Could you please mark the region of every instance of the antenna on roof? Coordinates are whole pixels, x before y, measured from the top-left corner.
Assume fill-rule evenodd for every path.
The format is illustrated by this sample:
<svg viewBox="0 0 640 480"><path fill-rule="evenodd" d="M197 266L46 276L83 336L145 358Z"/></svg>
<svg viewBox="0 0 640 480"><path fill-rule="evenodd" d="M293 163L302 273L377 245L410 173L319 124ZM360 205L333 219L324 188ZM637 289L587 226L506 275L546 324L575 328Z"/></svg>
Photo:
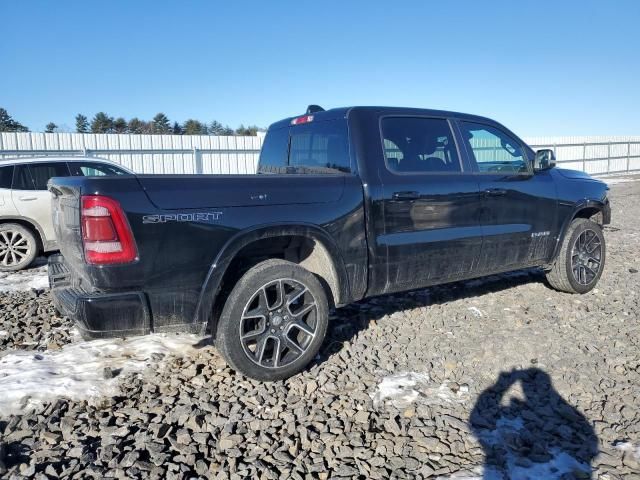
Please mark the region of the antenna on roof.
<svg viewBox="0 0 640 480"><path fill-rule="evenodd" d="M317 105L309 105L307 108L306 113L307 115L319 112L325 111L325 109Z"/></svg>

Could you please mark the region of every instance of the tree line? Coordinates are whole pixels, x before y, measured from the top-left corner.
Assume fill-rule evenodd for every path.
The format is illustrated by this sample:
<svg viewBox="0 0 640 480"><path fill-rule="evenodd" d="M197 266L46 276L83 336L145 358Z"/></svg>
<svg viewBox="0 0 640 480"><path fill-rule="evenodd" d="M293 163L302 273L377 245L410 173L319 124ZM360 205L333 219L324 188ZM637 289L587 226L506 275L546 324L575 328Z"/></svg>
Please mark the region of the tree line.
<svg viewBox="0 0 640 480"><path fill-rule="evenodd" d="M115 118L104 112L97 112L90 121L83 113L75 116L75 132L80 133L114 133L147 134L201 135L248 136L256 136L261 129L254 125L247 126L241 125L234 129L215 120L209 123L193 119L189 119L182 123L176 121L172 123L164 113L157 113L150 122L136 117L127 120L122 117ZM11 132L28 132L29 129L12 118L4 108L0 108L0 131ZM46 124L45 132L50 133L60 131L59 126L53 122Z"/></svg>

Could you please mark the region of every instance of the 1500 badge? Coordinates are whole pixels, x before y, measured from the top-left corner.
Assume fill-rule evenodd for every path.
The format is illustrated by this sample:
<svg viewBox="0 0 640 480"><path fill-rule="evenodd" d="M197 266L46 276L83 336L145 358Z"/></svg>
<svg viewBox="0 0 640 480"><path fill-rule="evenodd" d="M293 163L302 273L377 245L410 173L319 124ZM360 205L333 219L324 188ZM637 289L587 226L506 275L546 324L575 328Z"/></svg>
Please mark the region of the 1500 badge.
<svg viewBox="0 0 640 480"><path fill-rule="evenodd" d="M531 233L531 237L534 238L548 236L550 235L550 231L542 231L538 232L533 232Z"/></svg>
<svg viewBox="0 0 640 480"><path fill-rule="evenodd" d="M207 213L182 213L168 214L148 215L142 216L143 224L152 224L172 222L209 222L218 221L222 218L223 212L209 212Z"/></svg>

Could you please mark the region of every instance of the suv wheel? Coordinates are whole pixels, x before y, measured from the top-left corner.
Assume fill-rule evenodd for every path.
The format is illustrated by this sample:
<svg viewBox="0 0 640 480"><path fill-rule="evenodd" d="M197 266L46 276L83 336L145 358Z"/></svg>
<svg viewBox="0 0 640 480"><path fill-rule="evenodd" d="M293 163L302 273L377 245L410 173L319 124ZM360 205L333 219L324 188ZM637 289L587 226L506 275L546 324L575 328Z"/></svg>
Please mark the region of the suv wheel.
<svg viewBox="0 0 640 480"><path fill-rule="evenodd" d="M574 219L570 225L566 234L560 251L552 268L547 274L547 279L553 288L570 293L586 293L595 287L604 269L606 249L604 236L600 225L588 219Z"/></svg>
<svg viewBox="0 0 640 480"><path fill-rule="evenodd" d="M244 274L233 289L226 302L217 326L216 345L224 358L231 367L249 377L259 380L278 380L287 378L301 371L317 354L326 334L328 322L328 303L324 289L315 275L294 263L282 260L267 260L257 265Z"/></svg>
<svg viewBox="0 0 640 480"><path fill-rule="evenodd" d="M36 239L32 232L21 225L8 223L0 225L0 271L15 271L23 269L29 266L33 261L37 254L37 244Z"/></svg>

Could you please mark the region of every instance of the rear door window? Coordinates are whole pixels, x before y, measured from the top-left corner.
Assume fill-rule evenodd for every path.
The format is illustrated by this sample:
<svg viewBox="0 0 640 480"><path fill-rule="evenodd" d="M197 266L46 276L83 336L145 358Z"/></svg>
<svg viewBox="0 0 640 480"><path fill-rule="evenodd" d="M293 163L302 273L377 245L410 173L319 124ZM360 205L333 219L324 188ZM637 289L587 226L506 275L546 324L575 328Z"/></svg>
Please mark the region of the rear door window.
<svg viewBox="0 0 640 480"><path fill-rule="evenodd" d="M382 120L381 124L384 152L388 168L393 172L408 173L449 173L461 172L461 166L457 152L452 131L447 120L438 118L402 117L387 117Z"/></svg>
<svg viewBox="0 0 640 480"><path fill-rule="evenodd" d="M33 179L28 165L25 164L21 165L16 165L13 180L12 188L15 190L35 190Z"/></svg>
<svg viewBox="0 0 640 480"><path fill-rule="evenodd" d="M11 189L14 169L13 165L7 166L0 167L0 189Z"/></svg>
<svg viewBox="0 0 640 480"><path fill-rule="evenodd" d="M49 163L32 163L29 167L35 190L47 190L47 183L51 177L66 177L70 175L66 162L53 162Z"/></svg>

